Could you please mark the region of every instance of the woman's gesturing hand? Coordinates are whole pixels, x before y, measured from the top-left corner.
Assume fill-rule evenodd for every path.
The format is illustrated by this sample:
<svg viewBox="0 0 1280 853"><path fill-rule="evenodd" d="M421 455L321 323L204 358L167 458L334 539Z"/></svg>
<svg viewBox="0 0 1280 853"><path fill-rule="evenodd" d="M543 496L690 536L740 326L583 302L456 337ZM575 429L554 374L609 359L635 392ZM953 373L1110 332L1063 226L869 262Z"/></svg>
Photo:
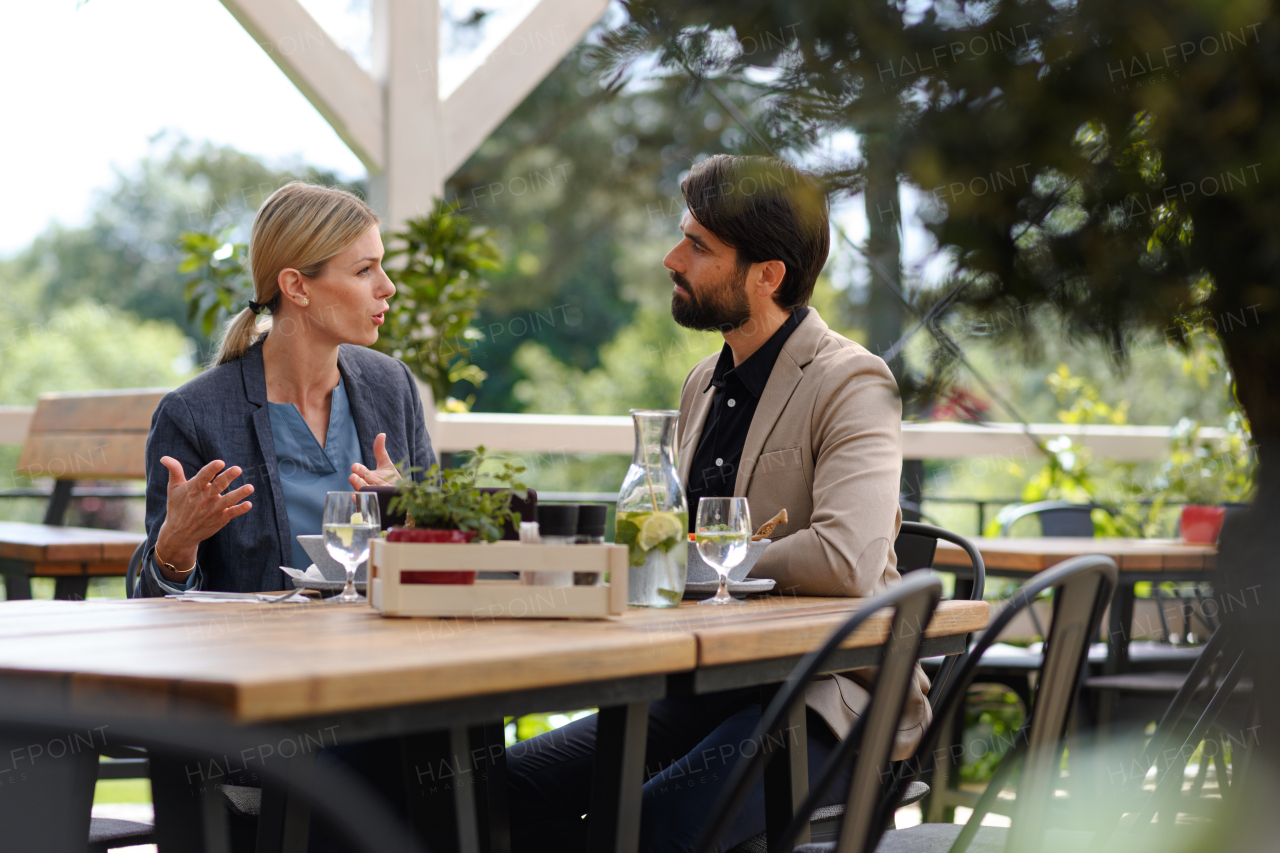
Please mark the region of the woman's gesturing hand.
<svg viewBox="0 0 1280 853"><path fill-rule="evenodd" d="M252 485L246 484L227 494L222 493L243 471L238 465L227 468L223 461L215 460L202 467L190 480L186 479L182 465L174 458L166 456L159 459L169 472L166 517L158 537L156 548L162 561L171 564L183 573L195 564L196 551L200 543L222 529L231 520L252 510L252 504L245 499L255 490Z"/></svg>
<svg viewBox="0 0 1280 853"><path fill-rule="evenodd" d="M354 490L359 490L368 486L392 486L397 484L401 478L400 474L386 451L386 433L380 433L376 436L373 448L377 469L372 471L362 464L356 463L352 465L352 471L349 480Z"/></svg>

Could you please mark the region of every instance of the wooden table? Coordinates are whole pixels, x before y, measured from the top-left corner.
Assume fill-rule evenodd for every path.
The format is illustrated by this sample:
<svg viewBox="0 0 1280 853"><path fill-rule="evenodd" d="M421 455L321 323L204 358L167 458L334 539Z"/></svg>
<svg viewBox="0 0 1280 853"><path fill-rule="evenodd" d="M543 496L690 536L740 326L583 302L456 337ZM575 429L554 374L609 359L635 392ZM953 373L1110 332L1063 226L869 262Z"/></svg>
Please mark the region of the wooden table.
<svg viewBox="0 0 1280 853"><path fill-rule="evenodd" d="M461 756L501 735L502 716L599 706L598 756L594 772L590 850L636 850L648 702L679 691L702 692L781 681L796 661L860 605L857 599L767 597L733 608L684 606L673 610L635 610L610 621L382 619L364 605L299 605L209 604L159 600L68 602L31 601L0 604L0 702L33 701L91 719L131 718L198 721L210 714L232 725L271 724L299 733L331 732L339 744L400 735L414 755L432 748L423 733L444 732L443 748ZM445 847L478 851L477 804L492 825L503 813L486 808L485 798L505 791L501 782L483 793L462 785L429 811L410 814L415 823L439 840L442 807L456 819L445 831ZM191 796L171 790L177 770L154 760L151 769L162 853L200 831L201 815ZM924 655L959 653L966 634L986 626L989 611L983 602L944 602L926 632ZM835 670L876 663L889 626L888 612L874 617L847 640ZM300 836L283 831L290 819L266 816L266 809L295 810L283 793L265 788L258 849L305 849L305 819ZM788 778L788 805L805 792L806 779ZM0 825L22 816L5 814L6 798L0 796ZM490 849L501 850L501 826ZM792 769L793 760L771 764Z"/></svg>
<svg viewBox="0 0 1280 853"><path fill-rule="evenodd" d="M1115 560L1119 569L1119 582L1110 607L1108 630L1108 654L1104 674L1124 673L1129 670L1129 646L1135 599L1134 584L1138 582L1191 581L1209 580L1215 576L1217 549L1215 545L1190 544L1178 539L1157 539L1054 537L1026 538L978 537L971 540L982 555L987 575L1025 578L1075 556L1103 553ZM951 543L939 541L933 567L964 575L970 561L964 551Z"/></svg>
<svg viewBox="0 0 1280 853"><path fill-rule="evenodd" d="M142 534L119 531L0 521L0 573L5 577L6 597L10 600L31 599L30 578L35 576L56 577L55 597L59 599L85 598L89 578L95 576L125 576L130 558L146 537Z"/></svg>
<svg viewBox="0 0 1280 853"><path fill-rule="evenodd" d="M988 574L1021 578L1036 573L1072 557L1088 554L1106 554L1116 561L1123 579L1130 581L1176 581L1205 579L1216 567L1217 546L1192 544L1175 539L1149 539L1058 537L1025 538L977 537L971 540L981 553ZM933 564L937 568L950 570L969 566L968 558L960 548L948 542L939 541Z"/></svg>

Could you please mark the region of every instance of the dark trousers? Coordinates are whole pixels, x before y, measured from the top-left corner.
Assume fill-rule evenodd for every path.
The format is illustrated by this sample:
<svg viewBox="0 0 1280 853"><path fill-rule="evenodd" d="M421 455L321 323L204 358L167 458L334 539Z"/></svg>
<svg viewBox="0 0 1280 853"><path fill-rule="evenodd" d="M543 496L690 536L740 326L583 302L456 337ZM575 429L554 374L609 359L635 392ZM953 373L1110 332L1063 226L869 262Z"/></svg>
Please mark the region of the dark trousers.
<svg viewBox="0 0 1280 853"><path fill-rule="evenodd" d="M749 738L761 718L760 693L755 688L694 697L677 697L651 702L646 748L646 782L643 789L640 853L689 851L709 817L733 765L752 748ZM577 853L585 850L587 837L585 815L589 806L597 721L592 715L507 749L513 853ZM763 781L752 790L743 809L714 849L719 853L765 831ZM807 752L811 785L838 742L821 718L809 711ZM849 788L846 772L819 805L843 804Z"/></svg>

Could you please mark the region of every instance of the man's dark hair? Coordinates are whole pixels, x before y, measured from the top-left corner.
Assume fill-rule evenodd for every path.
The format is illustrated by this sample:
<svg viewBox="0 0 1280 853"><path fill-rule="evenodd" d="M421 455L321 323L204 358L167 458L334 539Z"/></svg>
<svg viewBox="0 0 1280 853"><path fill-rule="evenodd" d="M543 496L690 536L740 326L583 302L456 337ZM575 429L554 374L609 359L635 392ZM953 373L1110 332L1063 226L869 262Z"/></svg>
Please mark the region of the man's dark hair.
<svg viewBox="0 0 1280 853"><path fill-rule="evenodd" d="M737 252L739 266L779 259L787 266L783 281L773 296L779 307L792 311L807 304L829 253L830 242L827 198L817 177L774 158L717 154L694 165L680 187L689 210L701 225Z"/></svg>

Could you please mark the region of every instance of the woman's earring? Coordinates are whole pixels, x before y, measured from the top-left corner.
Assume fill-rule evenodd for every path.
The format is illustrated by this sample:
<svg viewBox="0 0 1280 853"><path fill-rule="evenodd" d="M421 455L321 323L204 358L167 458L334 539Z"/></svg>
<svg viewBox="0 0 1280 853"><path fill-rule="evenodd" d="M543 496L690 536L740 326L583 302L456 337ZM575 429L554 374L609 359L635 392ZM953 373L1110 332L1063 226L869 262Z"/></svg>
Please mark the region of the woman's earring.
<svg viewBox="0 0 1280 853"><path fill-rule="evenodd" d="M305 296L300 297L300 302L303 307L309 306L309 298Z"/></svg>

